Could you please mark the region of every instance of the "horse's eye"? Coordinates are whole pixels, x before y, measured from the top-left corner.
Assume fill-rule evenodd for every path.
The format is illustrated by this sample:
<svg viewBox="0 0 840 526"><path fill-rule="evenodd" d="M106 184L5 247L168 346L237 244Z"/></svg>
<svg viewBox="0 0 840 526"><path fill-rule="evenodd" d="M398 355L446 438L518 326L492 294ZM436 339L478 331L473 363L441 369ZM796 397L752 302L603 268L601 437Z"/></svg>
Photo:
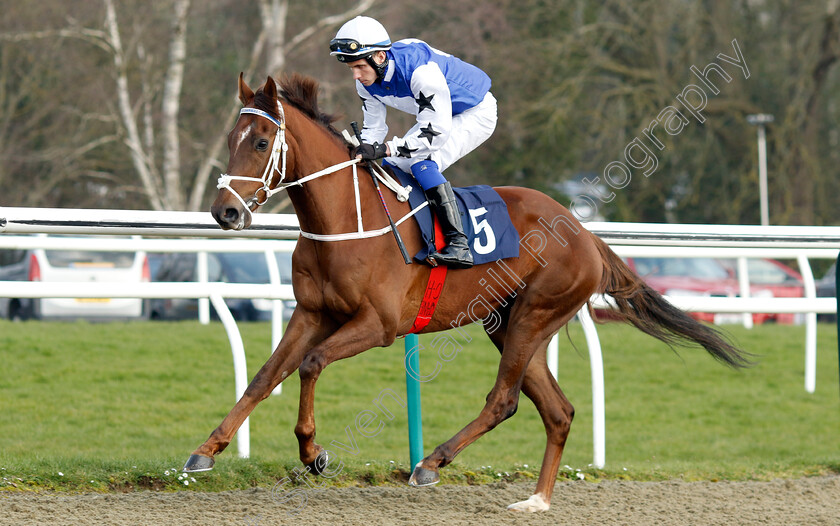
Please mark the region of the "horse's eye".
<svg viewBox="0 0 840 526"><path fill-rule="evenodd" d="M265 139L259 139L256 145L256 149L259 151L264 151L268 148L269 144L269 141Z"/></svg>

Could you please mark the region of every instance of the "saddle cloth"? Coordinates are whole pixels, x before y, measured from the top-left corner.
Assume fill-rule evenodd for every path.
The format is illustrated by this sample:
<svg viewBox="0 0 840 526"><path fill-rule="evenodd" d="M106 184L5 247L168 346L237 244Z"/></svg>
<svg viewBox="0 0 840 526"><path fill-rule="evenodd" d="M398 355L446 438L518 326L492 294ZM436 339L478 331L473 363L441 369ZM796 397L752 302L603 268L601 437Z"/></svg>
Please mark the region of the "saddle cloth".
<svg viewBox="0 0 840 526"><path fill-rule="evenodd" d="M466 187L453 187L462 216L462 221L476 265L519 256L519 236L510 219L506 204L494 189L486 184ZM420 228L425 245L413 258L424 263L429 253L434 248L432 213L431 208L427 206L414 216ZM412 189L409 196L409 203L413 209L425 202L426 198L422 189L412 176L387 163L383 165L391 169L402 186L412 185Z"/></svg>

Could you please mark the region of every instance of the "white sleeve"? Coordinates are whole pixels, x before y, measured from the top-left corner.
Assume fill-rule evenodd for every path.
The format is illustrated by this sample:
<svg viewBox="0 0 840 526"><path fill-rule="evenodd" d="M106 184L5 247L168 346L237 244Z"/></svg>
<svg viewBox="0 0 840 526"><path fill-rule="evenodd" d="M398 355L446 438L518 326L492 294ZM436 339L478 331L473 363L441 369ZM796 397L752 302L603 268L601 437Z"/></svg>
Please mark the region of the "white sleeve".
<svg viewBox="0 0 840 526"><path fill-rule="evenodd" d="M448 140L452 124L452 109L451 96L445 77L436 63L431 62L415 69L411 79L410 87L418 108L417 123L403 138L395 138L387 144L392 155L405 157L426 159L433 152L441 148Z"/></svg>
<svg viewBox="0 0 840 526"><path fill-rule="evenodd" d="M356 81L357 92L363 103L363 123L361 134L363 142L371 144L375 142L382 143L387 135L388 129L386 121L387 108L384 104L369 93L359 81Z"/></svg>

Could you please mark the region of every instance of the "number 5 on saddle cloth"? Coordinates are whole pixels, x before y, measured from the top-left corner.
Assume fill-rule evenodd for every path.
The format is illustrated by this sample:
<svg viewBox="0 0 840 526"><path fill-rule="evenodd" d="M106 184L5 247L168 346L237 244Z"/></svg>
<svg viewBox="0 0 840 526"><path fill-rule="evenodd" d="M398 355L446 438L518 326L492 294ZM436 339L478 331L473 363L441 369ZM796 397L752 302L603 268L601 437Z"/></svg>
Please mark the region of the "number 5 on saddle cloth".
<svg viewBox="0 0 840 526"><path fill-rule="evenodd" d="M453 188L463 219L464 230L476 265L519 256L519 235L511 222L505 203L494 189L486 185L476 185L467 187ZM424 262L434 245L432 211L427 207L414 216L420 228L426 246L413 256L416 260ZM409 203L413 209L425 202L426 198L422 190L412 176L385 162L382 166L389 168L402 186L412 185L412 189L409 195Z"/></svg>

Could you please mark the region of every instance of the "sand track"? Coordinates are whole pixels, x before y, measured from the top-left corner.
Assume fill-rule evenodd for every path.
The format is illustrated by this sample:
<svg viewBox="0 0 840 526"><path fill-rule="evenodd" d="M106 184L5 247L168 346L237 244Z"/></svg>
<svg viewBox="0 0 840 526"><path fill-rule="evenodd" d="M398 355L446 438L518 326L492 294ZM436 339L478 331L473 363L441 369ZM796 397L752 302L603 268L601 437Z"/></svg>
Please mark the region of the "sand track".
<svg viewBox="0 0 840 526"><path fill-rule="evenodd" d="M478 524L575 525L643 525L652 524L675 525L840 525L840 475L764 482L631 482L609 481L599 483L577 482L558 482L550 511L537 514L519 514L506 511L505 505L528 497L534 484L495 484L480 486L444 486L428 488L382 487L330 489L306 493L307 501L293 516L291 503L302 504L298 498L284 504L267 489L217 493L185 492L172 493L138 492L122 494L91 494L71 495L51 493L0 492L0 523L20 525L40 524L61 525L107 524L112 525L162 524L195 525L249 524L265 526L278 524L343 525L474 525Z"/></svg>

